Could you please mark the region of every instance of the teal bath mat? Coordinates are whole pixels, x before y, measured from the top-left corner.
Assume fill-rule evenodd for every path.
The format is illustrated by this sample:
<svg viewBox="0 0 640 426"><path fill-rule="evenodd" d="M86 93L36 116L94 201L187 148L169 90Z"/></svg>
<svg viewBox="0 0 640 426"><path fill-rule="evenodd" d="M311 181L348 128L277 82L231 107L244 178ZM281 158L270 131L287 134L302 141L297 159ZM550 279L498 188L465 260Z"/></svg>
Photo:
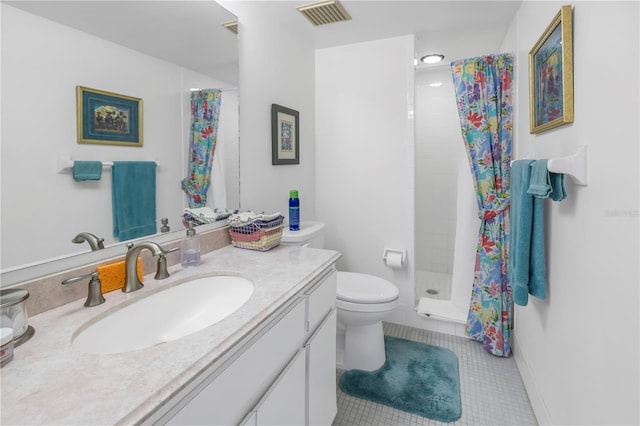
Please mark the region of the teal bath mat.
<svg viewBox="0 0 640 426"><path fill-rule="evenodd" d="M350 370L343 373L340 379L339 385L342 391L352 396L382 404L404 411L442 422L451 422L461 418L461 406L458 361L457 356L448 349L393 337L385 336L386 363L379 369L372 372L358 370Z"/></svg>

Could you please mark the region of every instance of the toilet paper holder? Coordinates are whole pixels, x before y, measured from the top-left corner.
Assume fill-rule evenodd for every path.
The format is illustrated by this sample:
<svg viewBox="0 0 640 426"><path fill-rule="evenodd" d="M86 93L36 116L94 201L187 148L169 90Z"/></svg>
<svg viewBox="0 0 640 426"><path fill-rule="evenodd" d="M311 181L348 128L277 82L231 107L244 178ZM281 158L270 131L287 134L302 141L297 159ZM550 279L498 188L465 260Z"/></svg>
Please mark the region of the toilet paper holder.
<svg viewBox="0 0 640 426"><path fill-rule="evenodd" d="M388 266L391 268L401 268L405 266L406 262L406 257L407 253L406 250L392 249L388 248L384 248L383 252L382 259L386 266Z"/></svg>

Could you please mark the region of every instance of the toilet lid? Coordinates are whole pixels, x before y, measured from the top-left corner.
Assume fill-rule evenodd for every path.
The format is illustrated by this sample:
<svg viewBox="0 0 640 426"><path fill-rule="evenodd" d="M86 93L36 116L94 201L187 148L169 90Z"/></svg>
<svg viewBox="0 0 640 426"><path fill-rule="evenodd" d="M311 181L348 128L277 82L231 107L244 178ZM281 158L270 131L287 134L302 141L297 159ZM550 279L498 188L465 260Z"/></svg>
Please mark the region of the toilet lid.
<svg viewBox="0 0 640 426"><path fill-rule="evenodd" d="M378 277L366 274L347 272L337 272L337 298L348 302L367 303L379 303L388 302L396 299L399 295L399 291L397 287L391 283Z"/></svg>

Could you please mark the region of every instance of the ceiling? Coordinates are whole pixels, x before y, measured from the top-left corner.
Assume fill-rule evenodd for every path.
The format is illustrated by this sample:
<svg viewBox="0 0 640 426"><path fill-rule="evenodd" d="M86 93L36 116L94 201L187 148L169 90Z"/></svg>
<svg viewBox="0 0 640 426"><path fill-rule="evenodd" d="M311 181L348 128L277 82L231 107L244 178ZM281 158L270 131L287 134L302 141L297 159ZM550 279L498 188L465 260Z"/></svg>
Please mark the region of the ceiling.
<svg viewBox="0 0 640 426"><path fill-rule="evenodd" d="M410 34L416 34L416 55L420 56L429 52L441 52L446 54L446 61L489 53L496 53L522 1L518 0L483 1L479 0L466 1L450 0L443 1L423 0L406 1L394 0L339 0L351 16L353 20L314 27L304 16L297 12L296 7L316 2L316 0L301 1L297 0L285 1L256 0L250 1L218 0L224 7L241 16L239 11L248 7L259 11L259 16L278 25L287 27L289 31L297 36L308 38L316 48L325 48Z"/></svg>
<svg viewBox="0 0 640 426"><path fill-rule="evenodd" d="M213 1L191 1L187 0L157 1L150 0L132 1L111 0L93 1L84 0L62 1L2 0L2 2L34 14L167 61L208 75L237 86L238 74L238 60L237 35L225 28L220 24L237 19L234 15Z"/></svg>
<svg viewBox="0 0 640 426"><path fill-rule="evenodd" d="M232 0L200 1L175 0L171 1L33 1L29 0L15 1L1 0L13 6L146 53L229 82L237 83L237 36L221 26L221 23L235 19L234 13L250 8L265 19L281 27L286 27L297 36L306 38L317 48L325 48L410 34L416 34L416 56L434 52L446 54L446 61L489 53L496 53L517 10L522 1L459 1L455 0L441 1L424 0L406 1L389 0L385 1L345 0L340 1L351 16L353 20L314 27L295 7L315 2L311 1Z"/></svg>

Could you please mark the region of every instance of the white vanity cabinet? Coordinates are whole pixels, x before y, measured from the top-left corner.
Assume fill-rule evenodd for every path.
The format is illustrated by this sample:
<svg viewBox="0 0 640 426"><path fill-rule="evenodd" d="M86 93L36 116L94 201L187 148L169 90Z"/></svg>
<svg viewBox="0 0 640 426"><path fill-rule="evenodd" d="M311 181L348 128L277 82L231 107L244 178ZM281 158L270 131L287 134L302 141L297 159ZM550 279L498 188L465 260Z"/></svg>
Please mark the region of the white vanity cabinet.
<svg viewBox="0 0 640 426"><path fill-rule="evenodd" d="M256 425L330 425L336 414L336 317L335 304L337 277L336 269L332 266L321 274L308 286L287 302L262 325L258 327L223 359L204 372L144 423L165 423L179 425L235 425L239 424Z"/></svg>

